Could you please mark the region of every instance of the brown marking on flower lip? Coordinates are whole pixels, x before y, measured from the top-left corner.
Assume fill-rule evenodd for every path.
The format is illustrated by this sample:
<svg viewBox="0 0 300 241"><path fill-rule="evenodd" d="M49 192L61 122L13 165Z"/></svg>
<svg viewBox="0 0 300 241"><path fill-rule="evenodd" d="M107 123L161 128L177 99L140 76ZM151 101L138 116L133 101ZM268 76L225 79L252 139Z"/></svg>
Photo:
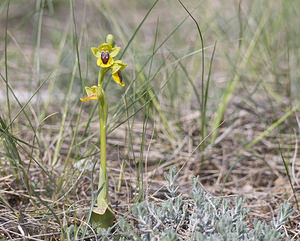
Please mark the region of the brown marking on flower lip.
<svg viewBox="0 0 300 241"><path fill-rule="evenodd" d="M121 72L122 71L118 71L118 75L120 79L120 83L122 83L123 82L123 78Z"/></svg>
<svg viewBox="0 0 300 241"><path fill-rule="evenodd" d="M109 52L107 51L102 51L101 54L101 59L103 63L103 64L107 64L108 60L109 62L110 55L109 57Z"/></svg>

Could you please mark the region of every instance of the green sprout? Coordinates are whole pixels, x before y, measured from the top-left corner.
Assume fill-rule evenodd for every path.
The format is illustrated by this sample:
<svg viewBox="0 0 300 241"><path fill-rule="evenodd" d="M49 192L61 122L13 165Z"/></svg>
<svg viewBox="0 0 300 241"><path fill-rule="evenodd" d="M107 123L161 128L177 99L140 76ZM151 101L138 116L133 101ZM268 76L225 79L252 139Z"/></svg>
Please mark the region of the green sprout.
<svg viewBox="0 0 300 241"><path fill-rule="evenodd" d="M105 97L104 89L102 88L104 76L110 69L112 76L113 80L120 85L122 86L126 85L124 84L121 72L127 65L120 60L113 60L118 54L121 48L114 46L114 38L112 34L108 34L106 38L106 42L101 45L97 48L93 47L91 49L93 53L97 58L97 64L100 68L98 78L98 86L86 87L85 88L88 97L80 98L81 101L97 100L98 102L99 119L100 133L100 138L101 158L99 176L99 183L98 187L99 193L97 197L97 207L93 209L91 219L91 221L97 224L102 228L106 228L112 226L114 219L114 215L113 211L110 206L108 200L108 181L106 167L106 130L107 124L108 106Z"/></svg>

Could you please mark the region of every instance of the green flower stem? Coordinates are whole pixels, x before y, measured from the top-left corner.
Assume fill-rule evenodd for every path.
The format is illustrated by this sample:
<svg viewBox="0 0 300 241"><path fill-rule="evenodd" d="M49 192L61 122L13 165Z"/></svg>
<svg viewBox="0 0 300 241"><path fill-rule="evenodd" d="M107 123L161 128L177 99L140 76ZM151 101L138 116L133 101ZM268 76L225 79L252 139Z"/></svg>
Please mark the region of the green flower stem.
<svg viewBox="0 0 300 241"><path fill-rule="evenodd" d="M107 117L108 109L107 104L102 86L104 76L107 71L106 69L101 69L100 71L99 69L98 80L98 84L101 88L102 93L98 97L98 104L99 118L100 134L100 138L101 160L100 165L99 180L98 189L102 189L99 194L97 198L97 203L99 208L103 208L107 206L108 204L108 184L106 168L106 135Z"/></svg>
<svg viewBox="0 0 300 241"><path fill-rule="evenodd" d="M100 71L99 69L98 80L98 86L101 86L102 88L102 85L105 73L106 73L106 70L105 69L101 69Z"/></svg>
<svg viewBox="0 0 300 241"><path fill-rule="evenodd" d="M99 208L101 208L108 205L108 185L106 167L106 137L107 115L107 104L105 98L104 93L100 96L98 100L99 121L100 131L100 138L101 158L100 167L99 178L99 182L98 189L102 188L97 198L97 203Z"/></svg>

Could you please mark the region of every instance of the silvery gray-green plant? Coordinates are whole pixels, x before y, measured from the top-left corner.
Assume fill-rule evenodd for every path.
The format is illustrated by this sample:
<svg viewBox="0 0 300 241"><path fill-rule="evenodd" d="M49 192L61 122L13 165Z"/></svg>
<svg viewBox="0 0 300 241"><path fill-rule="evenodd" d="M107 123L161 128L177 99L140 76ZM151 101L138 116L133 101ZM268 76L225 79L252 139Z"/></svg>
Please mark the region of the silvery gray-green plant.
<svg viewBox="0 0 300 241"><path fill-rule="evenodd" d="M124 241L135 240L150 240L173 241L181 240L206 241L223 241L227 240L234 241L271 241L290 240L283 231L283 226L289 217L294 211L292 205L287 202L281 203L277 216L273 218L269 226L263 221L254 220L253 224L251 229L248 214L249 210L243 207L246 199L236 198L233 202L229 199L223 198L216 198L206 192L198 186L199 181L198 177L193 179L193 188L191 192L190 198L184 198L178 192L178 188L175 184L178 175L173 167L165 177L168 182L167 191L165 195L167 199L157 203L146 201L134 204L127 219L124 217L120 218L115 227L107 230L102 229L98 235L99 240L120 240Z"/></svg>

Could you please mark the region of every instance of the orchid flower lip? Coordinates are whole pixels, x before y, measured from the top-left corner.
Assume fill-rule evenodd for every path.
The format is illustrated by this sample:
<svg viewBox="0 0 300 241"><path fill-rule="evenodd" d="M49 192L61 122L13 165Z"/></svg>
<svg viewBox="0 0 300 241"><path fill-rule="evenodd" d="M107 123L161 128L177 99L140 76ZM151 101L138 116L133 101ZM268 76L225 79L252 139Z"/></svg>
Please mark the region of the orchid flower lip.
<svg viewBox="0 0 300 241"><path fill-rule="evenodd" d="M108 64L107 63L109 60L110 56L108 51L102 51L101 54L101 59L104 64Z"/></svg>

